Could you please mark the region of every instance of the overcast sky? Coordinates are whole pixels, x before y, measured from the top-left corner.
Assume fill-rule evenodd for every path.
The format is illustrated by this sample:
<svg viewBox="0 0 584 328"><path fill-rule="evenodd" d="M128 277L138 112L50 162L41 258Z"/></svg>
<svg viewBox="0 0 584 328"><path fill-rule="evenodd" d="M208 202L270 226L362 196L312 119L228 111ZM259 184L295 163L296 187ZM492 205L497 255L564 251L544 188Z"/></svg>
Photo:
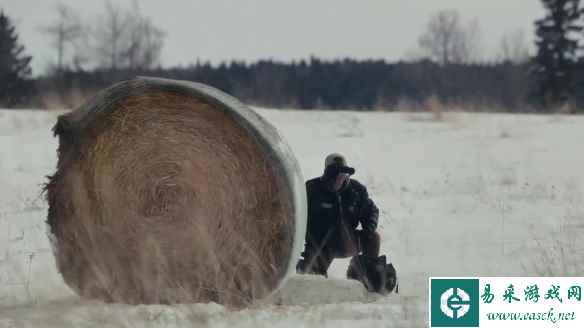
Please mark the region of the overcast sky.
<svg viewBox="0 0 584 328"><path fill-rule="evenodd" d="M323 58L381 58L391 60L403 58L416 47L418 37L423 31L429 16L440 9L457 9L465 19L478 18L482 30L486 57L494 56L502 35L507 31L523 29L531 42L533 31L533 21L542 16L543 11L539 0L290 0L286 1L280 0L140 0L141 11L167 33L162 59L163 66L169 66L193 63L198 58L216 63L223 60L240 59L251 61L262 58L270 58L287 61L294 59L307 58L311 55ZM86 21L92 21L103 9L106 0L0 0L0 7L15 21L19 35L28 52L34 56L33 67L35 74L41 73L56 56L45 35L39 32L40 27L49 23L55 16L54 7L59 2L69 5L78 11ZM112 0L112 3L129 7L133 0Z"/></svg>

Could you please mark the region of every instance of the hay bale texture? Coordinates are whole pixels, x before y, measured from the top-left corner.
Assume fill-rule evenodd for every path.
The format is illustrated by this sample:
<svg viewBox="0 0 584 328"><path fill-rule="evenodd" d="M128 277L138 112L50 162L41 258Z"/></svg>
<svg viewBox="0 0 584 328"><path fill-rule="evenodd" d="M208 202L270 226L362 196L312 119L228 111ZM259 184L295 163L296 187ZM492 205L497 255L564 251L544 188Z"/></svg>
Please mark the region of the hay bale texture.
<svg viewBox="0 0 584 328"><path fill-rule="evenodd" d="M302 176L292 152L275 129L258 115L235 99L213 88L197 83L151 78L139 78L119 83L103 91L76 111L60 116L53 130L59 138L58 167L46 186L49 207L48 220L57 266L67 284L82 297L133 304L215 302L236 307L245 306L269 295L278 288L294 267L305 233L306 202Z"/></svg>

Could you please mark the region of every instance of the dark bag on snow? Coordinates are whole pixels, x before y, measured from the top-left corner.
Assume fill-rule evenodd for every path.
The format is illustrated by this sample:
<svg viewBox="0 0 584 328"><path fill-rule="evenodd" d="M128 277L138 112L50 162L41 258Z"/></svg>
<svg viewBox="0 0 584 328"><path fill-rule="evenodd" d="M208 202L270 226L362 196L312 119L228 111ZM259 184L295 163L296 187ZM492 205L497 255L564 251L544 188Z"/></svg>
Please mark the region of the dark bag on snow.
<svg viewBox="0 0 584 328"><path fill-rule="evenodd" d="M397 277L396 271L392 263L387 263L386 256L381 256L377 258L372 258L361 255L356 255L351 260L347 272L347 278L361 281L369 292L375 292L383 294L389 294L395 289L396 294L398 292Z"/></svg>

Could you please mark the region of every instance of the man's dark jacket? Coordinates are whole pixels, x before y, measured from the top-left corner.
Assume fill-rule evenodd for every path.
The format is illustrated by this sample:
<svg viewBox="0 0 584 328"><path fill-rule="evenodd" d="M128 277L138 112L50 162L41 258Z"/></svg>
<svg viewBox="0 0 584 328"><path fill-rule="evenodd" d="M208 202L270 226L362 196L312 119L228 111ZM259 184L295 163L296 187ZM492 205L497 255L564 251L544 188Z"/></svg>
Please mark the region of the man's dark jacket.
<svg viewBox="0 0 584 328"><path fill-rule="evenodd" d="M306 250L309 252L317 250L324 246L336 245L348 235L354 237L354 232L359 224L364 232L374 232L377 228L379 213L378 208L369 197L366 187L354 179L350 179L338 192L332 192L326 189L321 177L317 177L306 182L308 206L308 222L306 240Z"/></svg>

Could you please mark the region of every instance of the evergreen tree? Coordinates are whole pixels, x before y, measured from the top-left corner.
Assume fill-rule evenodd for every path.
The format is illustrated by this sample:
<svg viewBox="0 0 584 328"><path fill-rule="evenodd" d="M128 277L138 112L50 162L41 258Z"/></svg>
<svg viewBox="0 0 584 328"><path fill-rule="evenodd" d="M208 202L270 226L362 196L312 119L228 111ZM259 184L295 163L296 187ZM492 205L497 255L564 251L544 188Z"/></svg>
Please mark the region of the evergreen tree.
<svg viewBox="0 0 584 328"><path fill-rule="evenodd" d="M535 22L536 28L536 36L537 54L535 58L535 75L537 83L537 93L543 105L548 107L561 105L572 97L574 90L574 73L578 59L577 57L579 46L577 35L582 29L582 23L580 19L583 13L579 0L542 0L546 13L545 17Z"/></svg>
<svg viewBox="0 0 584 328"><path fill-rule="evenodd" d="M12 24L9 18L5 15L3 10L0 10L0 106L5 107L12 107L22 102L24 98L31 95L32 85L30 78L31 73L30 62L32 57L24 54L24 47L18 43L18 37Z"/></svg>

